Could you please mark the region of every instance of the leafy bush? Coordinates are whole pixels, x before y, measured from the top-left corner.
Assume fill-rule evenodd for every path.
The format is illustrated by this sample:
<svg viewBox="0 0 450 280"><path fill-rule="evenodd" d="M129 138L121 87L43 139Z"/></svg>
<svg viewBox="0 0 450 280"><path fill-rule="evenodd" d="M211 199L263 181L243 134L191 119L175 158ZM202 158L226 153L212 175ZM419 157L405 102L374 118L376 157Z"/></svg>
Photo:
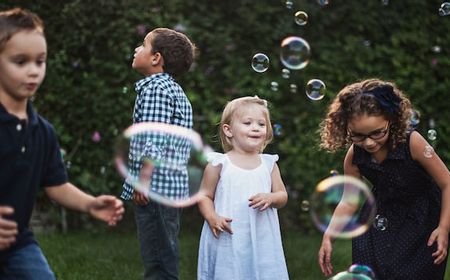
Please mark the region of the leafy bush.
<svg viewBox="0 0 450 280"><path fill-rule="evenodd" d="M295 1L293 9L288 9L282 1L213 1L209 0L187 1L180 0L154 1L125 0L117 1L50 1L46 0L24 1L3 0L0 9L22 6L39 14L45 20L49 51L47 77L34 102L39 111L55 125L62 146L67 152L65 160L70 163L70 180L92 193L120 193L122 182L112 164L112 148L117 135L130 124L135 95L132 85L141 77L130 68L134 48L140 44L147 31L160 26L183 30L198 46L199 56L192 70L180 82L193 104L195 115L195 127L215 149L221 150L215 133L222 108L228 100L243 95L258 95L269 100L274 122L282 125L284 133L268 148L268 152L278 153L281 159L279 163L285 182L289 187L291 200L283 214L283 222L308 229L310 219L298 209L300 201L309 197L317 182L328 175L329 169L341 170L343 153L332 155L318 149L318 124L324 115L327 105L341 88L351 82L370 77L377 77L393 81L410 96L413 103L422 114L419 130L426 135L429 120L434 119L438 137L432 143L446 164L450 163L450 133L449 118L450 60L449 56L450 36L450 17L440 17L437 11L442 1L432 0L391 1L387 6L380 1L337 0L322 8L316 1ZM307 67L299 71L292 71L290 79L283 79L280 74L283 67L279 61L280 41L291 34L305 38L311 44L311 59ZM327 91L324 100L313 102L304 95L304 86L311 78L319 78L327 84ZM251 57L259 51L270 56L270 69L263 74L254 72L250 66ZM309 16L309 23L303 27L294 23L293 14L298 10L304 10ZM275 92L270 89L271 81L277 81L281 87ZM91 138L95 132L100 132L101 142L94 142ZM288 89L291 83L297 84L298 90L295 94ZM432 46L441 46L439 52Z"/></svg>

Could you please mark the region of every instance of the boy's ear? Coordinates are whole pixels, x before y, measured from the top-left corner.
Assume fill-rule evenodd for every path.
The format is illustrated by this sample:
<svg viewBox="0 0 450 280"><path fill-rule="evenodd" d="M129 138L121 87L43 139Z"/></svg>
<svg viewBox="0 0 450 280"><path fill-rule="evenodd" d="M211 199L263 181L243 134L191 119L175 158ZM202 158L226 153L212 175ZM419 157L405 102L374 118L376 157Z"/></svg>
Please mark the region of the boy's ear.
<svg viewBox="0 0 450 280"><path fill-rule="evenodd" d="M230 139L233 135L231 131L231 127L227 124L224 124L222 127L223 132L227 138L228 136Z"/></svg>
<svg viewBox="0 0 450 280"><path fill-rule="evenodd" d="M151 59L152 66L162 65L163 63L163 58L161 54L162 53L157 52L156 53L152 55L152 61Z"/></svg>

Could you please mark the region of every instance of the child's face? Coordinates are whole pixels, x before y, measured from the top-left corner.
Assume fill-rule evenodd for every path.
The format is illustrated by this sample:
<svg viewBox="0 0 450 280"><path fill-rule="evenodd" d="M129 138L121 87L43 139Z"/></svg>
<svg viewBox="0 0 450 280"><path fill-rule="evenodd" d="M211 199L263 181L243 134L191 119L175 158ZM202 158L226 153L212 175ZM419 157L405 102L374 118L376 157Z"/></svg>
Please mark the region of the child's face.
<svg viewBox="0 0 450 280"><path fill-rule="evenodd" d="M368 152L373 154L379 151L386 143L389 137L389 127L390 123L385 117L381 116L371 116L363 115L352 118L348 125L348 132L354 144L360 146Z"/></svg>
<svg viewBox="0 0 450 280"><path fill-rule="evenodd" d="M263 107L260 105L253 104L248 106L233 118L230 125L224 125L225 135L230 138L234 150L238 150L250 153L259 153L265 143L267 135L267 122Z"/></svg>
<svg viewBox="0 0 450 280"><path fill-rule="evenodd" d="M43 34L35 30L24 30L13 35L10 40L6 42L3 49L0 53L0 98L10 98L17 102L21 102L34 95L34 94L44 79L46 70L47 47L45 38Z"/></svg>
<svg viewBox="0 0 450 280"><path fill-rule="evenodd" d="M138 46L135 50L134 58L132 64L132 68L145 75L149 75L154 73L153 67L156 65L155 62L156 55L152 52L152 40L153 36L151 31L145 37L142 45Z"/></svg>

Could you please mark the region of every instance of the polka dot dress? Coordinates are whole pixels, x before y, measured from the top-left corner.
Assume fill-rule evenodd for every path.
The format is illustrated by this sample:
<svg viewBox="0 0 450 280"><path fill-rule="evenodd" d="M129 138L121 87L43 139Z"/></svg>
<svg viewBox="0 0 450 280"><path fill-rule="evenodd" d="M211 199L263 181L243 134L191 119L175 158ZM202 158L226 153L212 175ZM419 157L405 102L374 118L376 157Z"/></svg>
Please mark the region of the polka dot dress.
<svg viewBox="0 0 450 280"><path fill-rule="evenodd" d="M439 222L441 197L440 190L436 184L423 168L415 161L411 159L408 136L407 142L399 145L393 150L389 152L387 158L381 163L375 163L370 154L361 148L354 146L354 154L353 163L357 165L362 175L373 184L373 191L377 204L377 215L374 223L365 234L353 239L352 244L352 251L353 263L368 265L373 269L378 280L442 280L444 276L446 261L438 266L434 265L432 254L436 249L436 245L427 246L427 241L431 233L437 226ZM369 210L363 208L362 215Z"/></svg>

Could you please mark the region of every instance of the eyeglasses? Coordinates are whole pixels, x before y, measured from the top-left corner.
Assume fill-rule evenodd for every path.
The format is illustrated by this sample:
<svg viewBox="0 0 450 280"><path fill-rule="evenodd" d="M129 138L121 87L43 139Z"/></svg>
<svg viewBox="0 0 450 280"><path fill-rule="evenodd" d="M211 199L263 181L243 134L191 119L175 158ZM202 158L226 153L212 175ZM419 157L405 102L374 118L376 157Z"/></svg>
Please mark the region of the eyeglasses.
<svg viewBox="0 0 450 280"><path fill-rule="evenodd" d="M378 140L382 138L386 135L389 130L390 123L388 122L386 126L386 128L379 130L373 132L367 135L361 134L354 134L350 131L348 132L349 134L350 139L354 142L362 142L367 138L369 138L373 140Z"/></svg>

